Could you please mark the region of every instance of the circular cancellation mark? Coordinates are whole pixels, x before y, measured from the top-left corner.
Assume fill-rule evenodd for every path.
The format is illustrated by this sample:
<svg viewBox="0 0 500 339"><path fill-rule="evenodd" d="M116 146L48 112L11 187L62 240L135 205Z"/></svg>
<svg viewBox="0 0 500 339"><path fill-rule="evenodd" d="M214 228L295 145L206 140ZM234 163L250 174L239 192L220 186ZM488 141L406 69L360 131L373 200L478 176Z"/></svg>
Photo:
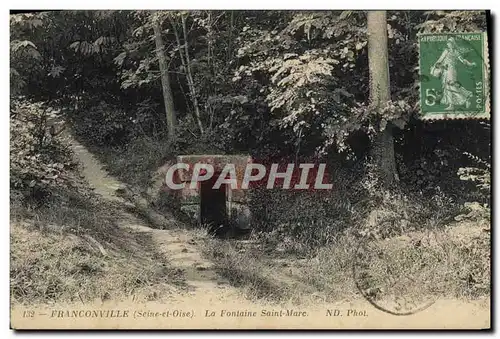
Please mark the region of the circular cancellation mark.
<svg viewBox="0 0 500 339"><path fill-rule="evenodd" d="M425 256L422 256L422 251L426 251L423 240L413 241L406 236L400 239L388 241L382 240L372 240L362 239L355 253L355 258L353 268L353 275L356 286L365 299L377 309L390 314L399 316L415 314L428 308L435 302L434 298L430 298L425 292L428 286L423 286L425 280L424 276L431 275L420 267L424 264Z"/></svg>

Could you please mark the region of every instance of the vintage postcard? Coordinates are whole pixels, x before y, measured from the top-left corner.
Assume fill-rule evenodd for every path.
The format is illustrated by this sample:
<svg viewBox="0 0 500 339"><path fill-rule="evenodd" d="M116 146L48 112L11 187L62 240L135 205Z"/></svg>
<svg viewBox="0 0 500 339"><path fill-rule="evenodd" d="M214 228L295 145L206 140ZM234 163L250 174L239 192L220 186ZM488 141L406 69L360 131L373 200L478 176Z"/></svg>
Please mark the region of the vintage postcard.
<svg viewBox="0 0 500 339"><path fill-rule="evenodd" d="M40 329L328 329L491 329L491 158L489 16L487 11L423 11L119 10L64 10L60 11L10 11L10 328L17 330Z"/></svg>

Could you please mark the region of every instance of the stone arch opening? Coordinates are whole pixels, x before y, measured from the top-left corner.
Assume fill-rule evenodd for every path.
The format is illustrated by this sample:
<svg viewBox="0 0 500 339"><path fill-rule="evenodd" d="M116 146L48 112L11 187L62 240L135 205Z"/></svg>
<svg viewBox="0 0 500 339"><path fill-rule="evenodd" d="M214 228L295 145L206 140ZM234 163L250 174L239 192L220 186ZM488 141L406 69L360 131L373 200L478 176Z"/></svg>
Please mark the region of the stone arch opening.
<svg viewBox="0 0 500 339"><path fill-rule="evenodd" d="M215 172L213 177L208 180L200 182L200 220L202 225L208 226L211 231L219 234L224 231L228 223L227 203L226 205L227 197L227 185L223 184L218 188L213 188L216 181L220 174L220 172Z"/></svg>

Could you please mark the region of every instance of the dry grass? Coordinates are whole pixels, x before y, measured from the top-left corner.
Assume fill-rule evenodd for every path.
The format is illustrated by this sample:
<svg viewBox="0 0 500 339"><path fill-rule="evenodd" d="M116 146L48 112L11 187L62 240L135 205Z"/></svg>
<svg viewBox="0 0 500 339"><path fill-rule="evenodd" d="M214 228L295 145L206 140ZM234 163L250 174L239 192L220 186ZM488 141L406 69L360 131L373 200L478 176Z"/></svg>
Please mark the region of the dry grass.
<svg viewBox="0 0 500 339"><path fill-rule="evenodd" d="M251 203L254 214L260 222L254 225L259 233L250 242L206 238L203 253L215 263L217 270L235 286L242 288L250 298L261 298L270 301L303 304L309 302L350 300L361 297L360 289L399 294L412 295L416 298L442 297L475 298L489 294L490 251L489 244L489 233L480 231L474 236L463 236L465 232L450 232L444 229L457 214L463 212L463 206L444 194L437 194L430 199L424 199L418 194L387 194L369 186L358 185L348 170L342 177L345 182L339 184L333 195L268 191L254 193ZM127 153L103 151L100 155L110 171L131 185L143 187L151 186L151 173L167 154L164 145L150 145L145 141L137 141L127 148ZM477 220L468 224L467 228L481 229L483 225ZM463 222L452 225L454 229L463 229ZM359 273L355 280L353 270L357 266ZM360 250L361 239L372 239L364 243ZM366 192L376 193L374 197ZM172 208L170 200L167 207Z"/></svg>
<svg viewBox="0 0 500 339"><path fill-rule="evenodd" d="M107 148L101 147L99 148L88 145L95 155L106 165L107 169L111 175L115 176L124 182L138 189L144 189L155 184L152 181L152 174L161 166L172 156L170 147L166 141L155 140L143 138L134 140L127 144L125 148Z"/></svg>
<svg viewBox="0 0 500 339"><path fill-rule="evenodd" d="M234 243L211 240L207 243L205 252L215 263L222 274L237 286L243 286L249 297L270 299L279 302L307 303L322 300L328 301L351 300L361 296L356 283L364 291L376 291L375 299L390 295L404 295L415 300L444 297L472 299L488 295L490 288L489 276L490 272L490 237L487 224L479 222L461 222L453 225L446 229L420 231L381 240L372 239L364 241L347 233L337 239L336 243L316 249L308 258L301 258L288 252L273 248L266 248L262 242Z"/></svg>
<svg viewBox="0 0 500 339"><path fill-rule="evenodd" d="M262 258L245 252L241 252L235 243L225 240L219 240L212 238L207 238L202 252L211 260L215 263L216 269L220 275L228 279L232 285L243 289L246 295L252 299L281 300L287 298L290 294L286 285L273 279L271 276L274 273L269 270L270 268Z"/></svg>
<svg viewBox="0 0 500 339"><path fill-rule="evenodd" d="M55 208L55 206L28 211L14 204L11 215L11 295L13 303L40 303L68 301L85 303L97 300L162 300L183 286L182 274L171 267L164 257L158 254L151 244L150 234L131 233L117 227L116 223L118 216L109 214L112 207L90 205L68 205Z"/></svg>

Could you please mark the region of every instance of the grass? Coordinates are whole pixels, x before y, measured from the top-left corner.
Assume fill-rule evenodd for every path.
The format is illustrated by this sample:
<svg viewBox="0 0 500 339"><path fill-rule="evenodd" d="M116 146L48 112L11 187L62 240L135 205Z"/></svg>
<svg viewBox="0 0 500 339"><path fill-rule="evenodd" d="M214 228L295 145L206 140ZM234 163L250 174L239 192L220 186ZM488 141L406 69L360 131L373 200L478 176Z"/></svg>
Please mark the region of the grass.
<svg viewBox="0 0 500 339"><path fill-rule="evenodd" d="M11 292L12 302L26 304L54 302L68 302L89 303L97 300L104 301L109 299L141 301L150 300L163 300L183 286L183 278L181 273L171 267L164 257L157 253L148 234L133 234L116 226L120 216L116 213L109 212L115 208L101 201L93 201L80 196L71 198L65 197L65 203L30 209L15 202L11 203Z"/></svg>
<svg viewBox="0 0 500 339"><path fill-rule="evenodd" d="M243 245L239 242L222 242L218 240L209 240L204 251L215 263L220 273L235 285L242 287L250 298L262 298L279 302L292 302L300 304L322 300L328 301L351 300L361 297L361 293L376 293L370 297L376 300L399 295L414 300L426 300L443 297L470 299L478 298L489 294L490 286L489 232L483 231L484 225L477 222L460 222L447 229L437 229L430 231L415 231L406 235L383 239L362 240L347 233L338 238L335 243L317 248L305 259L285 251L280 252L273 248L265 248L266 244L257 240L251 241ZM475 229L477 231L464 236L460 229Z"/></svg>
<svg viewBox="0 0 500 339"><path fill-rule="evenodd" d="M413 232L407 235L381 240L375 240L368 242L360 247L356 254L356 272L355 277L363 290L376 288L382 292L389 289L398 295L415 296L445 296L459 298L473 298L489 293L489 256L483 256L489 252L489 233L479 231L477 237L469 238L464 244L448 231L438 230L429 232ZM468 222L468 227L472 228L478 226ZM464 226L456 224L450 230Z"/></svg>
<svg viewBox="0 0 500 339"><path fill-rule="evenodd" d="M102 162L107 165L107 169L110 174L115 176L129 185L146 190L148 187L155 186L153 175L155 171L167 161L171 156L170 145L165 141L143 138L141 139L136 139L127 144L125 148L113 147L115 148L95 147L89 146Z"/></svg>
<svg viewBox="0 0 500 339"><path fill-rule="evenodd" d="M357 190L350 177L346 176L344 185L340 185L335 196L297 194L291 197L284 194L266 192L266 196L253 199L257 206L257 215L273 227L260 227L250 241L221 240L207 237L203 249L204 255L213 261L218 272L236 286L244 290L249 298L284 303L306 304L310 302L352 300L366 294L375 301L396 295L405 295L415 300L444 297L472 299L490 295L490 233L482 231L483 219L452 221L456 215L463 212L463 206L439 193L429 200L416 195L379 195L378 199L371 199L364 190ZM151 188L153 174L168 152L163 145L145 140L133 142L125 152L107 151L101 153L102 160L108 164L110 172L136 187ZM473 236L463 229L477 229ZM259 203L265 207L258 210Z"/></svg>
<svg viewBox="0 0 500 339"><path fill-rule="evenodd" d="M233 286L239 287L245 290L246 295L252 298L262 298L268 300L281 300L289 295L287 287L271 278L272 273L268 269L268 265L257 257L246 254L242 254L234 244L228 241L220 240L213 238L207 238L204 244L203 253L214 262L220 275L228 279Z"/></svg>

